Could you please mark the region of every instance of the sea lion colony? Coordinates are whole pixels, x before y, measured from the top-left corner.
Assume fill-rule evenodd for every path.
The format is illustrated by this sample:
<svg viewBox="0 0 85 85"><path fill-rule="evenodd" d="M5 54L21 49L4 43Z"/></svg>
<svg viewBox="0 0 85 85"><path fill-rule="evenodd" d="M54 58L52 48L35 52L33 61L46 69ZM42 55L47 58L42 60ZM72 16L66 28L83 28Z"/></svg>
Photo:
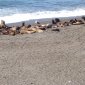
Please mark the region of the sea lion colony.
<svg viewBox="0 0 85 85"><path fill-rule="evenodd" d="M10 27L6 25L4 20L1 20L0 27L0 35L13 35L13 36L17 34L29 34L36 33L36 32L40 33L48 29L49 28L51 28L52 31L58 31L59 33L60 29L57 27L63 27L71 25L77 25L84 24L84 22L82 20L72 19L68 22L61 22L59 18L54 18L56 19L52 19L52 23L50 24L44 24L44 25L39 22L36 22L36 25L32 26L30 24L27 26L26 26L24 21L21 26L17 27L17 26ZM85 17L83 15L82 19L85 21Z"/></svg>

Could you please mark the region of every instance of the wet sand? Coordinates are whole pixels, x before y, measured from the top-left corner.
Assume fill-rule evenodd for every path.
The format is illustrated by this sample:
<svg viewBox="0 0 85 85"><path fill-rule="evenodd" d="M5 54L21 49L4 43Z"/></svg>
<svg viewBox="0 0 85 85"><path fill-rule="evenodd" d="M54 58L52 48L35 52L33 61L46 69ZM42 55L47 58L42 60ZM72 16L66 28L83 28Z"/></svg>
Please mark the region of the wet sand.
<svg viewBox="0 0 85 85"><path fill-rule="evenodd" d="M81 25L73 25L61 28L59 28L60 30L60 32L53 31L52 32L50 28L42 33L26 34L13 36L7 35L0 35L0 85L85 85L85 24Z"/></svg>

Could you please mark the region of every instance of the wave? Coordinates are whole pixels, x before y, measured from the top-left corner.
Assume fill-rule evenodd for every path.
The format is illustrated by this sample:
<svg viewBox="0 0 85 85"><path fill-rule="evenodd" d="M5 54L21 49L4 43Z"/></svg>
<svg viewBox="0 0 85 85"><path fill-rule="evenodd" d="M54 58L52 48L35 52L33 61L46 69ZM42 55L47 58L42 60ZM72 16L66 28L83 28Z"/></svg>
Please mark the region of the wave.
<svg viewBox="0 0 85 85"><path fill-rule="evenodd" d="M0 20L3 20L7 23L12 23L24 21L36 19L40 19L49 18L62 17L70 17L77 16L81 16L85 15L85 9L77 9L75 10L69 10L55 11L44 11L40 12L42 11L31 13L27 13L23 14L25 13L21 14L14 14L10 16L8 16L0 17Z"/></svg>

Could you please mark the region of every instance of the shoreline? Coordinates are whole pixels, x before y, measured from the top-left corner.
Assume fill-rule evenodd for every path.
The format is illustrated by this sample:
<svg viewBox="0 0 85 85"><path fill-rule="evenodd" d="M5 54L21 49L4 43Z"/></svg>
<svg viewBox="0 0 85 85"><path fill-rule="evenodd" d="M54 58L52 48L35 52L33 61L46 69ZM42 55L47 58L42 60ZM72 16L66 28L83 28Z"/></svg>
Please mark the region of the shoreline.
<svg viewBox="0 0 85 85"><path fill-rule="evenodd" d="M38 21L42 24L46 24L50 23L48 24L52 23L52 19L58 18L62 21L69 21L71 19L76 19L74 18L79 19L80 19L80 21L82 16L75 16L73 17L60 17L50 18L38 19L29 20L17 22L11 23L6 24L6 25L11 26L21 26L22 22L25 22L26 25L31 24L31 25L35 25L35 21Z"/></svg>
<svg viewBox="0 0 85 85"><path fill-rule="evenodd" d="M17 34L32 34L38 32L38 33L43 32L49 28L53 31L57 31L60 32L60 28L62 27L62 28L67 26L74 25L78 25L85 24L85 17L82 18L82 16L78 16L74 17L67 17L57 18L53 18L39 19L32 20L28 21L24 21L16 23L5 24L5 21L3 20L1 20L0 27L0 34L3 35L9 35L7 34L12 35L13 35L13 36Z"/></svg>

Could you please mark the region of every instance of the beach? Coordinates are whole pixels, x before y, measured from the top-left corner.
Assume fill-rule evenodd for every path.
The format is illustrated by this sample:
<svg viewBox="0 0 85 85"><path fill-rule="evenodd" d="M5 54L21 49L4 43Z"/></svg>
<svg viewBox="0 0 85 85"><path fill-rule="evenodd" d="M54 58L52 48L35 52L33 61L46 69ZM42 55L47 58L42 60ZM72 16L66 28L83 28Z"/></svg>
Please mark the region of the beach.
<svg viewBox="0 0 85 85"><path fill-rule="evenodd" d="M41 33L25 34L22 35L18 34L14 36L8 35L0 35L0 85L85 85L85 24L81 24L83 25L72 25L63 27L59 27L60 31L60 32L50 30L52 29L50 28L45 31ZM11 26L14 24L10 24ZM19 23L18 25L20 25Z"/></svg>
<svg viewBox="0 0 85 85"><path fill-rule="evenodd" d="M0 0L0 85L85 85L85 0Z"/></svg>

